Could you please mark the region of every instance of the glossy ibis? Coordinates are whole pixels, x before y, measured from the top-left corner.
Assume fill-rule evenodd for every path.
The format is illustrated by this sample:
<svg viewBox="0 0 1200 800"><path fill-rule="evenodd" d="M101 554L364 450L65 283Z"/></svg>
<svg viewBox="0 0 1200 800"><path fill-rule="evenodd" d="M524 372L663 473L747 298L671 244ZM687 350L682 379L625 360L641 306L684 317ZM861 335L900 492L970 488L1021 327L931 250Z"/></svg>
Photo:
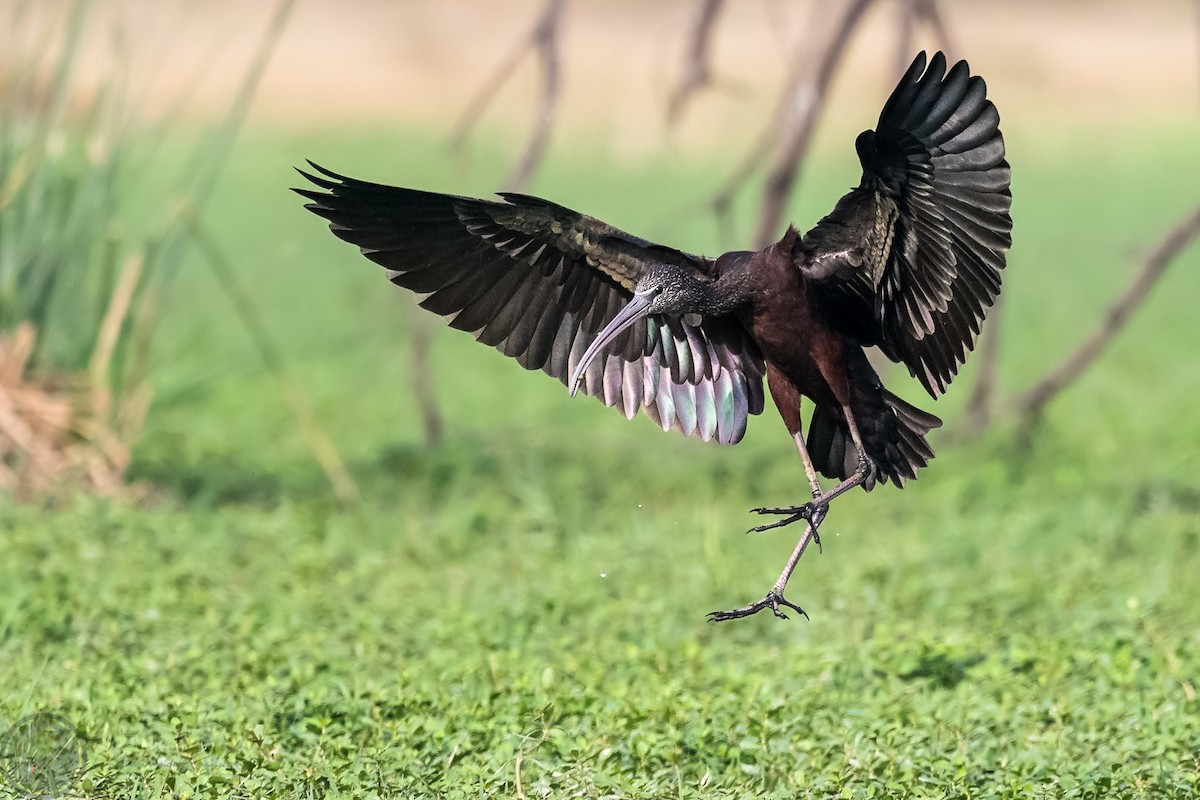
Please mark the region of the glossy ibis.
<svg viewBox="0 0 1200 800"><path fill-rule="evenodd" d="M335 234L387 269L390 281L419 295L421 305L532 370L540 370L632 417L641 410L665 429L731 444L741 440L749 417L764 408L763 378L801 457L813 498L807 503L753 511L781 517L758 531L804 520L807 526L784 570L766 597L743 608L710 614L715 621L747 616L763 609L804 611L783 597L785 585L835 497L857 486L910 480L934 457L925 435L941 421L884 389L863 348L873 347L909 370L934 399L945 390L974 345L985 315L998 293L1010 237L1010 176L996 110L981 79L962 60L949 69L940 51L929 61L920 53L883 107L876 130L863 132L854 143L863 169L862 180L804 237L790 226L779 241L757 252L731 252L712 259L650 242L546 200L508 192L493 201L393 187L352 179L311 164L318 175L301 173L321 190L297 190ZM801 428L801 398L814 404L806 441ZM824 491L818 473L838 482Z"/></svg>

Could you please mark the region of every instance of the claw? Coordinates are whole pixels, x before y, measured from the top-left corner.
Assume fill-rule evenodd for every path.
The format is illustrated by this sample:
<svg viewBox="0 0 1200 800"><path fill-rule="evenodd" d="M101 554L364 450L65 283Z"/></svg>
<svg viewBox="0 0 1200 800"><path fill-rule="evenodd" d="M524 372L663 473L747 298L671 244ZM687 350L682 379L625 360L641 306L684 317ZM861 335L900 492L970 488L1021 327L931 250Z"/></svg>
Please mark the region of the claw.
<svg viewBox="0 0 1200 800"><path fill-rule="evenodd" d="M771 591L761 600L741 608L725 611L710 612L707 616L710 622L719 622L751 616L766 608L770 608L773 614L780 619L789 619L788 615L780 611L780 606L790 609L808 619L808 614L799 606L789 601L781 594Z"/></svg>
<svg viewBox="0 0 1200 800"><path fill-rule="evenodd" d="M761 507L751 509L751 513L756 513L762 515L786 515L784 519L767 524L750 528L745 533L759 533L792 524L801 520L806 520L812 524L815 540L819 548L821 547L820 539L816 535L816 530L824 519L829 509L828 503L818 504L811 502L800 506L780 507Z"/></svg>

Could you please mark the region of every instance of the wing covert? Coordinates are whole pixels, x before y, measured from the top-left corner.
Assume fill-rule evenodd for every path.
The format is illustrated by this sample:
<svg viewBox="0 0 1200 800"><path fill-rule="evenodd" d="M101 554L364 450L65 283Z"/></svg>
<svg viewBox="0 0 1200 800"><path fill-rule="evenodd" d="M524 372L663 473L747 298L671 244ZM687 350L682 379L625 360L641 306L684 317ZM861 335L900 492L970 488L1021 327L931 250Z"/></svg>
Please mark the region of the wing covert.
<svg viewBox="0 0 1200 800"><path fill-rule="evenodd" d="M709 260L640 239L593 218L539 198L508 192L498 202L356 181L310 163L319 175L300 172L321 190L295 189L311 202L305 207L328 220L335 236L357 245L365 256L385 268L391 281L418 294L420 305L532 370L543 370L565 384L596 335L628 302L639 277L655 263L668 263L705 273L712 267ZM741 440L750 414L762 413L764 365L756 345L735 321L725 318L706 319L696 327L674 317L654 316L622 333L587 369L580 389L632 418L640 410L665 429L731 444Z"/></svg>

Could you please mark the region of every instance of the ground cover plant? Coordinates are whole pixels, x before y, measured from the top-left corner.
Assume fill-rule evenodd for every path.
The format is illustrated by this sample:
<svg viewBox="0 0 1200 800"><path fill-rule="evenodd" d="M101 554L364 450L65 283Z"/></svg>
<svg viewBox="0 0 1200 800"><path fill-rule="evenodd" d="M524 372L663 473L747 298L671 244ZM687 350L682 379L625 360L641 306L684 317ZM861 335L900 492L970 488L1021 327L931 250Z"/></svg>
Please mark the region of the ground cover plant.
<svg viewBox="0 0 1200 800"><path fill-rule="evenodd" d="M1200 498L1193 473L1200 431L1191 308L1200 284L1192 250L1100 363L1053 407L1027 450L1001 427L974 443L946 445L916 485L843 498L823 530L824 555L807 554L791 590L813 619L709 625L704 612L755 596L793 543L792 534L743 537L748 507L793 496L804 479L771 414L755 420L738 448L705 446L617 416L451 331L436 336L437 386L449 424L441 448L425 447L403 357L409 307L370 266L331 239L288 192L290 166L309 155L343 171L449 190L487 192L502 160L463 187L437 138L425 132L294 135L260 129L236 147L205 221L228 252L358 482L362 501L347 506L335 498L212 276L195 257L180 269L154 354L156 404L129 475L156 488L145 504L83 498L52 508L0 505L0 720L48 710L72 720L89 744L89 766L74 791L93 797L568 797L1192 797L1200 793ZM1105 305L1137 253L1191 204L1177 167L1195 154L1193 136L1166 129L1080 143L1075 135L1011 137L1016 243L1010 264L1002 370L1005 385L1024 386ZM703 164L618 169L583 150L553 157L532 189L631 230L707 185ZM855 172L851 153L815 162L792 216L812 220ZM712 252L716 233L701 221L668 233L677 245ZM965 400L965 383L935 410L952 421Z"/></svg>

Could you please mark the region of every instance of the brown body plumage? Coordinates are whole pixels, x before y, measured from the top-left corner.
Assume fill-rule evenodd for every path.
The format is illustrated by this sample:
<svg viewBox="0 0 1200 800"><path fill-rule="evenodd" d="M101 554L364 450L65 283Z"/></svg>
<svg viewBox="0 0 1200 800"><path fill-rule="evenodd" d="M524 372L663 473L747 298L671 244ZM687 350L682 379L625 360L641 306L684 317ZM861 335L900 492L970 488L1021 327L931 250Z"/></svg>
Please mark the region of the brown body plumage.
<svg viewBox="0 0 1200 800"><path fill-rule="evenodd" d="M834 498L853 487L911 480L934 454L924 436L941 422L885 390L863 351L873 346L908 368L934 398L946 389L969 353L998 291L1011 231L1009 174L996 112L980 79L961 61L948 71L941 52L927 65L920 54L885 105L877 127L860 135L855 145L863 166L863 179L803 238L791 227L778 242L758 252L733 252L712 260L652 243L545 200L511 193L490 201L399 188L347 178L312 165L321 175L302 173L322 191L296 190L312 201L307 208L329 220L332 231L388 270L391 282L420 294L421 305L534 370L539 369L633 417L640 409L664 428L732 444L741 439L749 416L763 411L763 377L804 462L813 502L757 512L783 516L760 531L805 519L807 530L771 592L760 602L712 617L729 619L792 604L783 599L783 587ZM815 404L806 440L802 433L801 398ZM816 473L841 481L826 492Z"/></svg>

